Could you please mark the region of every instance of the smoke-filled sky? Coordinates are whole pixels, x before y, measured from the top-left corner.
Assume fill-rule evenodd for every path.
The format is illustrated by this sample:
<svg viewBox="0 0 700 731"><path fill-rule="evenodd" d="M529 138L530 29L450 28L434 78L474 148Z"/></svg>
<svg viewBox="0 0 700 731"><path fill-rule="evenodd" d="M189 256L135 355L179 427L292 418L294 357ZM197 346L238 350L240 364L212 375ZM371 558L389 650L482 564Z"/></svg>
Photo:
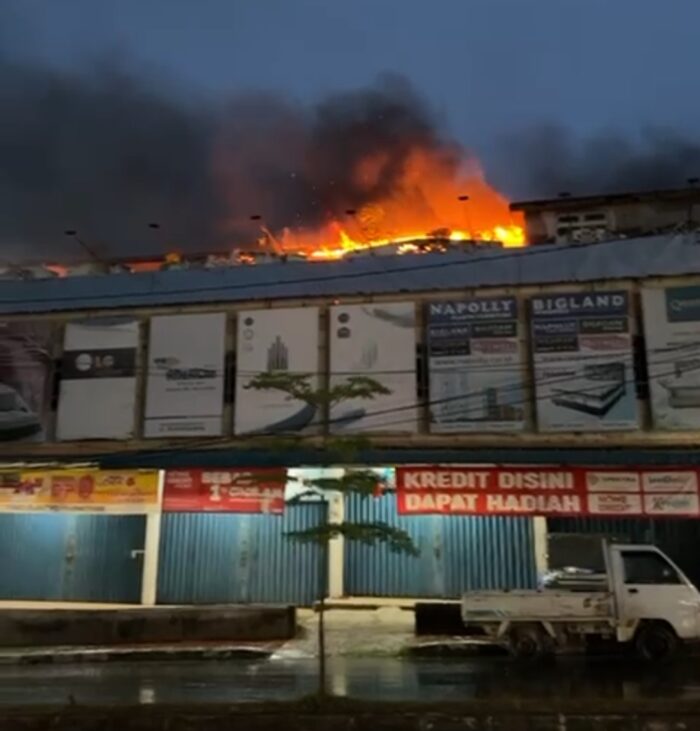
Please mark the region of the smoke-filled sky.
<svg viewBox="0 0 700 731"><path fill-rule="evenodd" d="M700 48L696 38L700 17L698 0L388 0L197 0L1 0L0 13L0 260L72 254L78 245L62 233L71 228L105 254L162 251L174 240L186 249L213 248L247 233L250 214L263 212L270 226L311 225L336 208L360 206L391 184L411 146L438 150L448 169L471 150L482 160L488 179L510 196L524 197L573 192L682 185L687 177L700 175L700 102L695 90ZM341 176L359 157L380 147L390 152L371 186Z"/></svg>

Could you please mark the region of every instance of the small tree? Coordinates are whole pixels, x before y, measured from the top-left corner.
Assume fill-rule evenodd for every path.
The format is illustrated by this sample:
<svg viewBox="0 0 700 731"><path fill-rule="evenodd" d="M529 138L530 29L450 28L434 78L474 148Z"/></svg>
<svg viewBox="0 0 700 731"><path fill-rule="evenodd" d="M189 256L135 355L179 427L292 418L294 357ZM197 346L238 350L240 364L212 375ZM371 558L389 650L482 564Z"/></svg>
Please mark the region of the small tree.
<svg viewBox="0 0 700 731"><path fill-rule="evenodd" d="M336 494L343 496L358 495L364 499L374 497L379 487L377 474L370 469L347 469L341 477L326 477L305 481L306 490L294 498L295 503L312 494L326 504L323 522L307 529L288 533L290 539L320 546L320 596L318 602L318 692L320 696L326 695L325 600L328 593L328 557L330 540L340 537L368 545L386 544L391 551L418 556L418 551L408 533L381 521L372 522L332 521L328 510L329 496ZM274 391L284 394L288 400L297 400L315 407L321 418L323 465L351 464L366 441L362 438L347 436L333 436L331 415L334 407L344 402L356 400L372 400L377 396L391 393L386 387L369 377L353 376L326 388L313 388L308 374L293 374L281 371L271 371L258 374L245 387L262 391Z"/></svg>

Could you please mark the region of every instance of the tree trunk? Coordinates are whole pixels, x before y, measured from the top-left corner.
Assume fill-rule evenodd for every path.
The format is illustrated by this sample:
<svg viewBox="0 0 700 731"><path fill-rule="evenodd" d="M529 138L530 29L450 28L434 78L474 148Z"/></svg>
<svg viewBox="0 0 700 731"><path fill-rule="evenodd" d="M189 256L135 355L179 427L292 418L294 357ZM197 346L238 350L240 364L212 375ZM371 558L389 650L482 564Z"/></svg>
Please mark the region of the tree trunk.
<svg viewBox="0 0 700 731"><path fill-rule="evenodd" d="M327 695L326 678L326 657L325 634L325 599L328 592L328 555L329 549L327 541L324 541L320 550L321 554L320 559L321 570L320 593L318 605L318 695L321 699Z"/></svg>

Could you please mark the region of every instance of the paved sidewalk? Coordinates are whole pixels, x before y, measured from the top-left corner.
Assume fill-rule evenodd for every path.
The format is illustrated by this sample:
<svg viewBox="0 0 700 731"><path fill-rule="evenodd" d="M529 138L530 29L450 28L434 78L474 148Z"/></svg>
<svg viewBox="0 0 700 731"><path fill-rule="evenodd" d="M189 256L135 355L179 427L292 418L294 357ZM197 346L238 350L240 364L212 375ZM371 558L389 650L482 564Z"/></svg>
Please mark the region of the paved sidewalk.
<svg viewBox="0 0 700 731"><path fill-rule="evenodd" d="M297 609L297 635L288 641L206 641L88 646L24 647L0 649L0 664L16 663L23 664L101 662L121 660L148 661L165 660L226 659L269 656L287 659L314 658L318 653L318 613L310 609ZM406 654L448 655L477 649L479 643L467 642L463 639L446 637L415 637L415 600L380 600L377 607L367 606L365 598L348 599L342 606L332 603L325 611L326 652L329 657L395 657ZM55 604L26 602L13 604L13 609L102 609L104 605Z"/></svg>
<svg viewBox="0 0 700 731"><path fill-rule="evenodd" d="M314 658L318 651L318 613L310 609L298 609L297 614L297 636L287 641L235 642L191 642L140 644L130 644L115 646L67 646L14 648L0 649L0 664L16 663L23 664L60 663L123 660L163 660L226 659L270 656L291 659ZM326 614L326 651L329 656L391 657L400 655L418 644L414 634L414 612L394 606L385 606L378 609L327 609Z"/></svg>

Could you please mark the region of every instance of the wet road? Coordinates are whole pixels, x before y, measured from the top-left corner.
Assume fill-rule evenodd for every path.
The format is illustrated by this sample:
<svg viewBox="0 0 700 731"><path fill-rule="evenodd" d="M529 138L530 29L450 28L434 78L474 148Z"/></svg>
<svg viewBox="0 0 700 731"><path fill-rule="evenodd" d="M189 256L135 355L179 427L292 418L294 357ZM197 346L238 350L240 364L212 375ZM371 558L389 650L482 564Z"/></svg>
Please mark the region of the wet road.
<svg viewBox="0 0 700 731"><path fill-rule="evenodd" d="M467 660L342 658L329 661L329 689L337 695L370 700L401 700L454 701L504 697L528 700L551 698L564 699L603 698L613 700L657 697L700 700L700 660L694 659L655 671L621 661L572 659L560 660L551 667L519 668L506 658L476 658ZM110 663L21 667L12 666L0 667L0 705L108 704L210 704L276 700L294 700L314 691L316 666L314 661L272 658L261 660L240 660L163 663Z"/></svg>

